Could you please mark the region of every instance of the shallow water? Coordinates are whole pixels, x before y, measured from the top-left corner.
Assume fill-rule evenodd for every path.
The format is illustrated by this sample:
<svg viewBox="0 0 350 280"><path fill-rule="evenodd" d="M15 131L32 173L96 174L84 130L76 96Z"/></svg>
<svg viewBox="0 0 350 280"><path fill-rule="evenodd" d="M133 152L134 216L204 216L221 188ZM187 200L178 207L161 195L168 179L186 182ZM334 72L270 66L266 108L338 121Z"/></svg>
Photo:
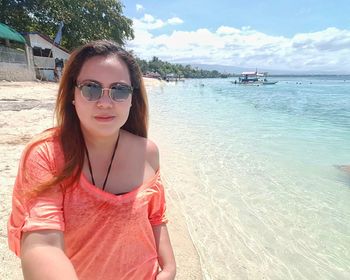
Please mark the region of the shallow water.
<svg viewBox="0 0 350 280"><path fill-rule="evenodd" d="M229 79L193 80L166 85L149 93L151 133L160 145L163 163L171 189L180 199L194 243L200 255L205 279L350 279L350 175L334 166L350 164L350 77L305 77L301 78L279 78L277 85L263 86L244 86L231 84Z"/></svg>

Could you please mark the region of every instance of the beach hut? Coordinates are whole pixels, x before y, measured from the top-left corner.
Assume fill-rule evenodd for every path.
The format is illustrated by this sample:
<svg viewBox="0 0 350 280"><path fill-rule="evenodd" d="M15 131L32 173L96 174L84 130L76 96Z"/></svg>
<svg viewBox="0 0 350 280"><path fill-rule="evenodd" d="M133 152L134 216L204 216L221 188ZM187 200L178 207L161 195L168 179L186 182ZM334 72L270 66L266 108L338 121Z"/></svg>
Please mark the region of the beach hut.
<svg viewBox="0 0 350 280"><path fill-rule="evenodd" d="M32 56L30 47L26 43L25 38L19 33L15 30L8 26L0 22L0 80L20 81L31 80L35 80L35 74L33 66Z"/></svg>
<svg viewBox="0 0 350 280"><path fill-rule="evenodd" d="M35 70L37 78L41 80L56 81L60 78L65 63L69 57L69 51L62 47L54 43L54 41L47 36L38 32L29 32L27 33L23 33L28 43L32 48L34 63Z"/></svg>
<svg viewBox="0 0 350 280"><path fill-rule="evenodd" d="M142 76L149 78L157 79L161 80L162 79L161 75L157 72L148 72Z"/></svg>
<svg viewBox="0 0 350 280"><path fill-rule="evenodd" d="M168 82L175 81L184 81L183 75L181 78L181 75L178 75L174 73L168 73L170 74L166 74L165 80Z"/></svg>

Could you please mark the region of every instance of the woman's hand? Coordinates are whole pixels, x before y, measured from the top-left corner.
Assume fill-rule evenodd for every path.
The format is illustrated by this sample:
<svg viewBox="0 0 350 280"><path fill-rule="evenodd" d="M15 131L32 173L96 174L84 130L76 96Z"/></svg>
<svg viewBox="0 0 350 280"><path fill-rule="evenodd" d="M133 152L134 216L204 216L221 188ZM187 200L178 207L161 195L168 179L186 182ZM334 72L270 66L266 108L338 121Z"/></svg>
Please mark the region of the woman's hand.
<svg viewBox="0 0 350 280"><path fill-rule="evenodd" d="M171 280L175 279L175 273L176 275L175 271L173 272L165 270L163 270L156 276L156 280Z"/></svg>

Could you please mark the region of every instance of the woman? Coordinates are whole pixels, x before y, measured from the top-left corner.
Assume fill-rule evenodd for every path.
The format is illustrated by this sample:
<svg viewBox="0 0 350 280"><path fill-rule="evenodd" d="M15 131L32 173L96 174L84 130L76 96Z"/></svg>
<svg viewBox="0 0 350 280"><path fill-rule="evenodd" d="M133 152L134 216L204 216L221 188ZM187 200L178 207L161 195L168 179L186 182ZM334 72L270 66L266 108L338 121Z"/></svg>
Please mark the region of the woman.
<svg viewBox="0 0 350 280"><path fill-rule="evenodd" d="M44 132L39 138L32 141L23 153L13 193L13 206L8 225L9 241L10 248L21 258L24 279L104 279L174 279L176 265L166 225L164 191L159 172L159 159L157 146L147 138L147 106L146 93L139 68L131 55L111 41L95 41L84 46L72 53L67 63L59 88L56 106L57 127Z"/></svg>

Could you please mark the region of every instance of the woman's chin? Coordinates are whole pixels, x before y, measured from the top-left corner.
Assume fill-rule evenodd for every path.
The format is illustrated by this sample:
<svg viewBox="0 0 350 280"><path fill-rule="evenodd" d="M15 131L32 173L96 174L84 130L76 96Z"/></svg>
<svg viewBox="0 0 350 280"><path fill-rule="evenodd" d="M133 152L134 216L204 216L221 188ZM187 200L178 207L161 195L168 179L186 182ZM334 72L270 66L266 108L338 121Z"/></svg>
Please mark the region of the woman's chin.
<svg viewBox="0 0 350 280"><path fill-rule="evenodd" d="M82 131L85 137L87 137L91 139L99 139L115 137L118 133L120 129L120 126L106 126L108 125L104 126L91 128L83 128L82 126Z"/></svg>

